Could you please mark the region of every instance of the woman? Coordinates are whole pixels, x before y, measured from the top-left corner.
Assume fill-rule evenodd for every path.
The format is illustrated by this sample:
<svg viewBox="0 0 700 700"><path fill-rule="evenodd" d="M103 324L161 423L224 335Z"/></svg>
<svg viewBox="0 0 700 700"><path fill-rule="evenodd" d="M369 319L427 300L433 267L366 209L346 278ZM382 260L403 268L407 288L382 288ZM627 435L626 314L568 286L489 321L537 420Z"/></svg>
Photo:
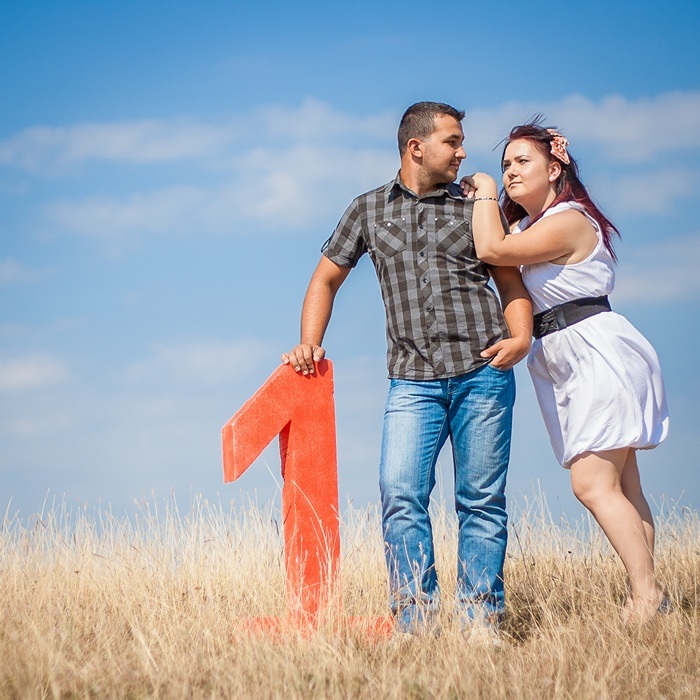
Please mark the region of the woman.
<svg viewBox="0 0 700 700"><path fill-rule="evenodd" d="M515 236L503 234L496 181L482 172L461 181L466 193L475 199L473 223L476 254L488 264L520 266L535 309L533 345L527 362L555 455L563 466L570 469L573 493L592 513L623 562L628 575L630 595L623 611L624 619L645 621L672 608L656 582L654 571L654 523L642 490L635 450L655 447L667 436L668 418L663 382L657 356L650 344L626 319L611 310L606 296L613 290L615 253L611 241L617 230L595 205L579 179L577 165L567 150L568 142L559 132L539 126L540 118L511 130L502 157L503 184L501 206Z"/></svg>

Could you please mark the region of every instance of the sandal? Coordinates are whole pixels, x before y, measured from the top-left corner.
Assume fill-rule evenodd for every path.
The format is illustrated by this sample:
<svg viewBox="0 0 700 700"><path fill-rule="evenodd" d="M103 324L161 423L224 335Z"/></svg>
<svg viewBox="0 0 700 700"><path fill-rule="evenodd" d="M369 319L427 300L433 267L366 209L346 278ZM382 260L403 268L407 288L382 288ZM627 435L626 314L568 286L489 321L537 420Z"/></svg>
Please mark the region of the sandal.
<svg viewBox="0 0 700 700"><path fill-rule="evenodd" d="M674 605L668 597L664 596L656 611L656 615L665 615L669 614L674 611Z"/></svg>

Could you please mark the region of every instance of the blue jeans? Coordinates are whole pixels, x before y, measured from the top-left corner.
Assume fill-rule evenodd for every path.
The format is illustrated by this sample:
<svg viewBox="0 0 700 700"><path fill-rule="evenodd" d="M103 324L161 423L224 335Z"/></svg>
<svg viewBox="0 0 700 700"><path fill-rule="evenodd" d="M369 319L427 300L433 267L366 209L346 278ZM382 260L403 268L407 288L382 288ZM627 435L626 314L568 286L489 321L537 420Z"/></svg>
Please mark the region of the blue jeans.
<svg viewBox="0 0 700 700"><path fill-rule="evenodd" d="M411 632L418 626L431 622L439 608L440 596L435 564L431 521L428 508L435 481L435 467L439 453L449 435L452 446L455 476L455 506L458 517L458 540L457 605L465 619L501 613L504 607L503 567L507 541L507 524L505 488L509 456L515 385L513 370L503 371L486 365L467 374L452 378L426 381L391 380L385 411L380 470L383 533L389 578L390 604L400 630Z"/></svg>

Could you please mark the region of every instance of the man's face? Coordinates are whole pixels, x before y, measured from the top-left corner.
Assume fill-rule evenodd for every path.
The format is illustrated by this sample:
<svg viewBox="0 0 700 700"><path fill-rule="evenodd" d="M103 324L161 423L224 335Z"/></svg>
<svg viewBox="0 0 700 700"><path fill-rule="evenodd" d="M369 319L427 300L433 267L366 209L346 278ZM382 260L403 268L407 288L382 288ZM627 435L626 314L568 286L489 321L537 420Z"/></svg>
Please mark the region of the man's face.
<svg viewBox="0 0 700 700"><path fill-rule="evenodd" d="M436 184L445 184L455 181L462 160L467 157L463 145L464 136L461 124L458 120L448 115L438 114L434 120L434 130L423 142L423 152L422 168L427 179Z"/></svg>

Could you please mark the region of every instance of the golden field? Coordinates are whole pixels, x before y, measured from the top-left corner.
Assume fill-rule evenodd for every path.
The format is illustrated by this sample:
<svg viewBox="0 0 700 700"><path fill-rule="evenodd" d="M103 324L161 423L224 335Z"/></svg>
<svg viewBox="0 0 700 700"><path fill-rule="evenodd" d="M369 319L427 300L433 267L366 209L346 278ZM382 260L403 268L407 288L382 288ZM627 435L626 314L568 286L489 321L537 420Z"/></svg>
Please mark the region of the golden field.
<svg viewBox="0 0 700 700"><path fill-rule="evenodd" d="M290 630L274 636L247 634L241 622L259 616L280 616L285 608L283 549L278 510L249 505L226 508L199 499L183 514L173 501L161 507L143 502L131 518L56 506L23 522L6 514L0 538L0 698L700 698L700 519L696 511L684 509L663 513L657 520L657 565L662 586L675 603L676 611L643 628L623 626L618 615L625 596L624 572L595 526L585 519L577 523L555 522L541 501L513 513L506 573L508 612L501 647L481 646L468 642L451 622L450 598L454 585L456 538L455 519L442 507L434 512L437 553L443 596L442 635L400 642L363 633L361 626L345 624L346 617L324 620L316 634L303 635ZM386 584L378 511L348 507L342 519L341 586L345 614L371 619L386 614Z"/></svg>

